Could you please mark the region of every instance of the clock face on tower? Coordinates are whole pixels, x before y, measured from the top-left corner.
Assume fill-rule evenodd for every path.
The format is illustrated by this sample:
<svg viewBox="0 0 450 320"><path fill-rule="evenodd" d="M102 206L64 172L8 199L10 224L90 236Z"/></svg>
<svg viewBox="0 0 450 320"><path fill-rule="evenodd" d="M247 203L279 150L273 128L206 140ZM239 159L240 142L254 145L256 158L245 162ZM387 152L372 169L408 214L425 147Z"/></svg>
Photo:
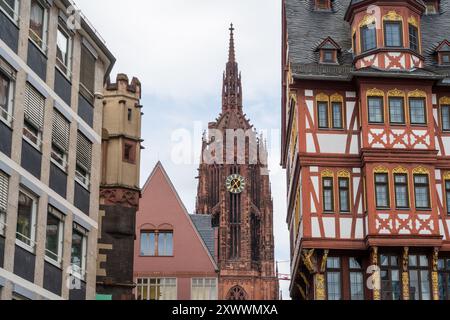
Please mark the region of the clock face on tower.
<svg viewBox="0 0 450 320"><path fill-rule="evenodd" d="M246 185L245 178L237 174L236 174L229 176L226 181L226 187L228 192L235 194L239 194L243 192L245 188Z"/></svg>

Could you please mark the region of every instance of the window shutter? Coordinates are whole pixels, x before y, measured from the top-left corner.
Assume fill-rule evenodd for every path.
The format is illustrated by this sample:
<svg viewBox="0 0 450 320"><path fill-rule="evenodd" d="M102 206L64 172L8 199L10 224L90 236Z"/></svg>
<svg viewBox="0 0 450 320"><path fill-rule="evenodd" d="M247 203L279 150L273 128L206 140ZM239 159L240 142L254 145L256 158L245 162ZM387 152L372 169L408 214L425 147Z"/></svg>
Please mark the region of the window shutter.
<svg viewBox="0 0 450 320"><path fill-rule="evenodd" d="M87 171L91 172L92 154L92 144L84 135L79 132L78 131L77 146L77 163L84 167Z"/></svg>
<svg viewBox="0 0 450 320"><path fill-rule="evenodd" d="M24 108L25 116L26 120L30 122L40 130L43 128L44 120L45 98L35 89L27 82L26 87Z"/></svg>
<svg viewBox="0 0 450 320"><path fill-rule="evenodd" d="M62 114L56 110L54 110L53 119L53 129L52 142L54 143L65 151L67 152L69 149L69 140L70 124Z"/></svg>
<svg viewBox="0 0 450 320"><path fill-rule="evenodd" d="M8 203L8 195L9 179L7 175L2 172L0 172L0 212L5 212L7 211Z"/></svg>

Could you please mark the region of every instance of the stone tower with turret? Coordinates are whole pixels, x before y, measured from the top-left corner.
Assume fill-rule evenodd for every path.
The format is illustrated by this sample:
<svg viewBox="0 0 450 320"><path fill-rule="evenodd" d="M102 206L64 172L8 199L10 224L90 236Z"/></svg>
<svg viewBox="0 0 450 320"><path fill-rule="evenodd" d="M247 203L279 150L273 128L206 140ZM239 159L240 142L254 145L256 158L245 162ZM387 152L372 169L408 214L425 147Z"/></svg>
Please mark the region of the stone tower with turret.
<svg viewBox="0 0 450 320"><path fill-rule="evenodd" d="M141 85L138 79L134 78L130 82L127 76L119 73L114 84L108 81L104 91L103 129L102 134L102 156L100 198L99 231L97 269L97 294L116 300L125 300L132 299L133 281L133 265L136 215L138 208L140 196L140 174L141 130L142 107L140 103L141 93Z"/></svg>

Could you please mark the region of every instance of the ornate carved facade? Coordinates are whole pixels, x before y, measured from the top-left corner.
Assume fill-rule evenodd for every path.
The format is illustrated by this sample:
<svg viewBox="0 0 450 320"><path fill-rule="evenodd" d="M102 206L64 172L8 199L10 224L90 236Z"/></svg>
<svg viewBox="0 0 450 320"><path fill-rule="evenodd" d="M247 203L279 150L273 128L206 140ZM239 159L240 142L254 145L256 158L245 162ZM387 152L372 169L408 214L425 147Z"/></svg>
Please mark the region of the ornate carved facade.
<svg viewBox="0 0 450 320"><path fill-rule="evenodd" d="M318 5L324 1L305 1L283 0L283 55L282 164L287 169L288 191L288 222L291 235L292 261L292 275L291 296L296 299L405 299L449 299L447 265L450 261L450 162L447 155L450 151L450 91L448 85L450 77L450 48L447 44L450 34L446 26L450 24L450 1L329 1L326 10ZM325 268L318 268L317 263L326 256Z"/></svg>
<svg viewBox="0 0 450 320"><path fill-rule="evenodd" d="M115 300L128 300L133 299L132 290L134 288L133 275L134 246L136 213L139 207L140 191L139 183L140 167L141 135L141 107L140 103L141 91L140 81L135 78L130 82L126 75L119 74L115 83L108 83L105 89L105 94L103 115L102 158L102 177L100 191L100 207L97 273L97 293L108 296Z"/></svg>
<svg viewBox="0 0 450 320"><path fill-rule="evenodd" d="M219 267L219 299L244 300L269 300L278 298L278 284L275 272L274 262L273 207L268 173L266 164L267 154L262 138L258 136L243 113L241 77L235 57L233 30L232 26L230 38L229 57L223 79L222 112L216 121L209 124L209 135L203 139L203 158L199 170L199 183L196 210L198 214L210 215L214 225L217 229L217 240L218 252L216 256ZM243 144L239 144L239 134L244 134ZM252 147L257 151L252 157ZM227 148L227 142L232 148Z"/></svg>

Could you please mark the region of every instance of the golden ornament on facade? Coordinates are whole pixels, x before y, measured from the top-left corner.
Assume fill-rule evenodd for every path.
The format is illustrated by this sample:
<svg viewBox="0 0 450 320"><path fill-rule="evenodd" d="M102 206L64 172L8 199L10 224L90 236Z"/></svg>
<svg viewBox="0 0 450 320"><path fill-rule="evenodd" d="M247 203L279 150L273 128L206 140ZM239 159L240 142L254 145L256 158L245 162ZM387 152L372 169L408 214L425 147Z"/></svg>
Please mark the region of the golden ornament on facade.
<svg viewBox="0 0 450 320"><path fill-rule="evenodd" d="M440 98L440 100L439 101L440 105L450 105L450 97L445 96L445 97Z"/></svg>
<svg viewBox="0 0 450 320"><path fill-rule="evenodd" d="M425 174L423 175L427 174L425 175L429 174L430 171L427 169L423 167L418 167L413 170L413 174Z"/></svg>
<svg viewBox="0 0 450 320"><path fill-rule="evenodd" d="M409 273L407 272L403 272L402 275L402 289L403 299L405 300L409 300L409 294L410 296L409 289Z"/></svg>
<svg viewBox="0 0 450 320"><path fill-rule="evenodd" d="M321 177L324 178L333 178L334 176L334 175L333 171L332 171L328 169L325 170L321 172Z"/></svg>
<svg viewBox="0 0 450 320"><path fill-rule="evenodd" d="M329 251L330 250L324 250L324 255L323 253L322 261L321 265L320 272L325 272L326 270L327 262Z"/></svg>
<svg viewBox="0 0 450 320"><path fill-rule="evenodd" d="M374 173L389 173L389 172L388 168L387 168L383 166L378 166L374 169Z"/></svg>
<svg viewBox="0 0 450 320"><path fill-rule="evenodd" d="M398 12L391 10L393 11L389 11L386 15L383 16L383 20L396 21L402 21L403 19L404 18L400 15L396 13Z"/></svg>
<svg viewBox="0 0 450 320"><path fill-rule="evenodd" d="M328 102L329 100L329 96L323 93L321 93L316 96L316 101L319 102Z"/></svg>
<svg viewBox="0 0 450 320"><path fill-rule="evenodd" d="M412 91L408 93L408 97L417 98L426 98L427 96L426 92L421 90L415 89L417 90Z"/></svg>
<svg viewBox="0 0 450 320"><path fill-rule="evenodd" d="M315 292L316 300L326 300L325 285L325 278L324 274L316 274L315 277Z"/></svg>
<svg viewBox="0 0 450 320"><path fill-rule="evenodd" d="M410 24L416 27L417 28L419 28L419 25L417 19L413 16L412 16L408 18L408 24Z"/></svg>
<svg viewBox="0 0 450 320"><path fill-rule="evenodd" d="M340 170L338 173L338 177L341 178L350 178L351 176L350 172L347 170Z"/></svg>
<svg viewBox="0 0 450 320"><path fill-rule="evenodd" d="M339 102L343 103L344 99L342 95L336 93L334 94L330 97L331 102Z"/></svg>
<svg viewBox="0 0 450 320"><path fill-rule="evenodd" d="M395 174L408 174L408 170L405 168L401 166L398 167L393 170L394 175Z"/></svg>
<svg viewBox="0 0 450 320"><path fill-rule="evenodd" d="M405 96L405 92L398 89L395 89L388 91L388 96L391 97L403 97Z"/></svg>
<svg viewBox="0 0 450 320"><path fill-rule="evenodd" d="M450 171L446 171L448 172L445 172L443 176L443 180L450 180Z"/></svg>
<svg viewBox="0 0 450 320"><path fill-rule="evenodd" d="M384 97L385 95L384 91L381 90L376 88L374 88L367 91L367 96L380 96Z"/></svg>
<svg viewBox="0 0 450 320"><path fill-rule="evenodd" d="M376 17L373 15L365 15L364 17L359 24L359 28L360 27L366 26L372 24L376 22Z"/></svg>

